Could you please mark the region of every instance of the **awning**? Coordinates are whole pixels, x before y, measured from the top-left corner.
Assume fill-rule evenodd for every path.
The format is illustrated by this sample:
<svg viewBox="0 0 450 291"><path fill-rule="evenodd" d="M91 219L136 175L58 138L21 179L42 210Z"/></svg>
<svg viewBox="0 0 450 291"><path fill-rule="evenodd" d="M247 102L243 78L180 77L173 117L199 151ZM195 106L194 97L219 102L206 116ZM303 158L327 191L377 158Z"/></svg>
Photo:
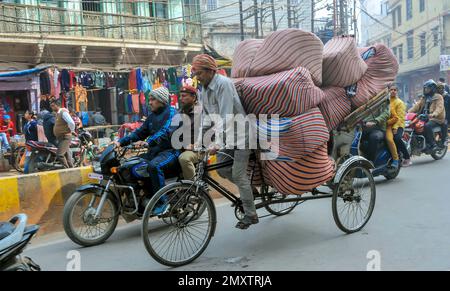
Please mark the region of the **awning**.
<svg viewBox="0 0 450 291"><path fill-rule="evenodd" d="M41 67L37 67L32 69L23 70L19 71L1 72L0 73L0 78L5 78L16 77L25 76L27 75L39 73L44 70L48 68L50 66L45 66Z"/></svg>

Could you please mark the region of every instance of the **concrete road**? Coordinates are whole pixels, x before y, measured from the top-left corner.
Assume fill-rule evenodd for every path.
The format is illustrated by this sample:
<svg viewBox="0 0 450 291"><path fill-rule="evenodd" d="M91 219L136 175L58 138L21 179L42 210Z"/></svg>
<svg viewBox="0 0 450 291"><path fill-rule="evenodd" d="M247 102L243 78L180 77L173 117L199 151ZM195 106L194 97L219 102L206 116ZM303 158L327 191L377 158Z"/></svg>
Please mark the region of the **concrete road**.
<svg viewBox="0 0 450 291"><path fill-rule="evenodd" d="M297 207L291 214L281 217L268 217L261 219L259 224L245 231L234 229L235 220L232 209L222 201L218 201L218 221L216 233L207 249L199 259L189 265L175 270L366 270L367 267L384 270L450 270L450 155L443 160L435 161L430 157L416 158L412 167L403 169L397 179L388 181L381 177L376 178L377 186L377 197L375 209L371 219L364 229L358 233L346 235L337 228L332 217L331 199L309 201ZM138 222L118 228L111 238L103 245L87 248L81 248L67 239L64 234L56 234L36 239L25 253L31 257L45 270L66 270L67 265L71 266L69 258L74 254L68 252L74 249L80 253L81 263L81 270L171 270L170 268L160 265L147 254L140 236L140 226Z"/></svg>

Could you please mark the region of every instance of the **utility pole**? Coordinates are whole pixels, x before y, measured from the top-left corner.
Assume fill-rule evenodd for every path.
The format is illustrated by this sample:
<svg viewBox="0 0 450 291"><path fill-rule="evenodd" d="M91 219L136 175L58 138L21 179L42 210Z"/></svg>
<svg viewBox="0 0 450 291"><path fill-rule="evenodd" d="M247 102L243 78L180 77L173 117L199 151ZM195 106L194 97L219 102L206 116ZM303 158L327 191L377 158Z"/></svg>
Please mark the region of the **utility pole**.
<svg viewBox="0 0 450 291"><path fill-rule="evenodd" d="M314 29L315 23L314 24L315 12L315 0L311 0L311 32L314 33Z"/></svg>
<svg viewBox="0 0 450 291"><path fill-rule="evenodd" d="M344 1L346 0L339 0L339 15L340 31L340 35L344 35L346 30L346 22L345 20L346 18L344 6Z"/></svg>
<svg viewBox="0 0 450 291"><path fill-rule="evenodd" d="M287 0L287 12L288 24L288 28L291 28L292 27L292 23L291 20L292 22L291 11L291 4L290 0Z"/></svg>
<svg viewBox="0 0 450 291"><path fill-rule="evenodd" d="M245 40L244 39L244 30L243 13L243 8L242 1L244 0L239 0L239 4L240 20L240 33L241 41Z"/></svg>
<svg viewBox="0 0 450 291"><path fill-rule="evenodd" d="M254 0L254 12L255 28L255 38L259 38L259 34L258 17L258 0Z"/></svg>
<svg viewBox="0 0 450 291"><path fill-rule="evenodd" d="M337 34L337 3L336 1L338 0L333 0L333 35L336 36Z"/></svg>
<svg viewBox="0 0 450 291"><path fill-rule="evenodd" d="M277 30L276 20L275 9L274 4L274 0L271 0L271 4L272 18L272 30L275 31Z"/></svg>

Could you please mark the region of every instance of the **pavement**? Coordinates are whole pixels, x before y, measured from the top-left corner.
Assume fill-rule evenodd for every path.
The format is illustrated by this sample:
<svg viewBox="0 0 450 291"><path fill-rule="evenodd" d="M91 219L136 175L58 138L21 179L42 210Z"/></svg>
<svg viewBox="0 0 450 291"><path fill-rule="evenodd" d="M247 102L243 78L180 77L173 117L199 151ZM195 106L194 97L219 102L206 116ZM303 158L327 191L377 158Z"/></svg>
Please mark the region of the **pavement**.
<svg viewBox="0 0 450 291"><path fill-rule="evenodd" d="M314 200L301 204L291 213L282 217L268 217L260 219L260 223L244 231L233 228L236 222L233 210L224 199L216 200L217 208L217 226L216 233L205 252L194 263L178 268L170 268L159 264L148 255L141 238L139 221L129 224L122 223L106 243L95 247L83 248L68 240L64 233L56 233L34 239L25 254L40 264L43 270L67 270L73 268L73 258L78 256L81 270L219 270L239 271L244 270L365 270L370 269L393 270L450 270L450 233L448 225L450 218L450 181L449 177L450 159L449 155L440 161L435 161L429 156L414 158L412 167L403 168L397 179L388 181L381 177L376 178L377 195L375 209L370 221L360 232L349 235L342 233L334 223L331 208L331 199ZM266 214L263 209L261 215Z"/></svg>

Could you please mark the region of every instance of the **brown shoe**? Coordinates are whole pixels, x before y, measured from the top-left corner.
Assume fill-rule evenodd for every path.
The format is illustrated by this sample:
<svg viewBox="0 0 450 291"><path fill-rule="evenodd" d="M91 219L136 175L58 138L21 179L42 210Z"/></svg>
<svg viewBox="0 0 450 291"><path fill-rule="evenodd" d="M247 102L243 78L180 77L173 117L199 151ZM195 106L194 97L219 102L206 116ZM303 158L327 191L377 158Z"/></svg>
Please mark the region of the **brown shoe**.
<svg viewBox="0 0 450 291"><path fill-rule="evenodd" d="M252 217L245 215L243 219L237 223L235 227L243 230L249 228L251 224L256 224L260 221L259 220L257 216Z"/></svg>

